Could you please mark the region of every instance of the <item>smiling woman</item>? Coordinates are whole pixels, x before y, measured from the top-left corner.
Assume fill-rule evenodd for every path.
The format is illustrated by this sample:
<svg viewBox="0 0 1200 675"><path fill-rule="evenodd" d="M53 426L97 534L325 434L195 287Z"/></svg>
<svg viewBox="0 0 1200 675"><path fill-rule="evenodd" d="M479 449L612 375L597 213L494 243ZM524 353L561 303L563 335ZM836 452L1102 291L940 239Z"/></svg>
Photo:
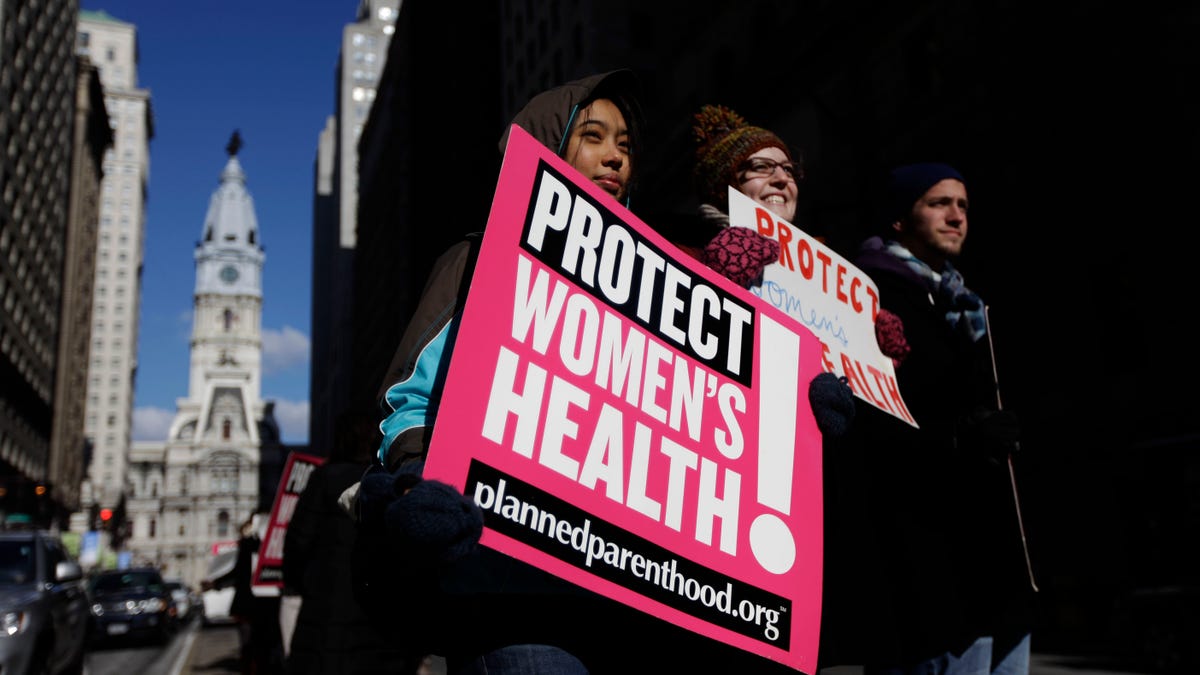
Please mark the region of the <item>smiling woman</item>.
<svg viewBox="0 0 1200 675"><path fill-rule="evenodd" d="M795 217L799 182L804 176L802 161L793 158L791 149L776 134L763 128L749 125L741 115L724 106L705 105L694 117L693 136L697 143L696 158L693 175L700 200L724 214L728 214L728 188L734 187L791 223Z"/></svg>

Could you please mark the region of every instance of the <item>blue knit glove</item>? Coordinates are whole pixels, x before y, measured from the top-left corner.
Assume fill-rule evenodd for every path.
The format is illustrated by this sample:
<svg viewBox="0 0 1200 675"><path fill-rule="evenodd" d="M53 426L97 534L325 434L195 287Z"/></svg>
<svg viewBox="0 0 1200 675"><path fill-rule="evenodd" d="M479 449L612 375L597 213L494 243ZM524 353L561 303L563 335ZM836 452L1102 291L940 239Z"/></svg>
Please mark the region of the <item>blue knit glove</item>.
<svg viewBox="0 0 1200 675"><path fill-rule="evenodd" d="M855 416L854 396L845 377L839 377L831 373L823 372L815 377L810 383L808 394L811 408L818 427L825 437L839 437L847 432Z"/></svg>
<svg viewBox="0 0 1200 675"><path fill-rule="evenodd" d="M404 552L414 563L425 564L454 561L469 553L480 539L483 525L483 514L478 506L455 487L440 481L422 479L423 461L403 467L393 478L391 488L393 497L384 510L382 516L384 528L397 550Z"/></svg>

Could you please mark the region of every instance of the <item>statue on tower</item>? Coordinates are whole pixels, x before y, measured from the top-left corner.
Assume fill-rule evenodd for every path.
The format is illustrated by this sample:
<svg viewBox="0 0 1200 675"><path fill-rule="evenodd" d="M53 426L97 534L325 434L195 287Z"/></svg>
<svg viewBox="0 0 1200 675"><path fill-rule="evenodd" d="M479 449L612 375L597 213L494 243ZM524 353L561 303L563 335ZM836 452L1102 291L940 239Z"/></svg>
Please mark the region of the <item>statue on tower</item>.
<svg viewBox="0 0 1200 675"><path fill-rule="evenodd" d="M243 143L241 139L239 131L235 129L226 147L227 152L231 157L236 156Z"/></svg>

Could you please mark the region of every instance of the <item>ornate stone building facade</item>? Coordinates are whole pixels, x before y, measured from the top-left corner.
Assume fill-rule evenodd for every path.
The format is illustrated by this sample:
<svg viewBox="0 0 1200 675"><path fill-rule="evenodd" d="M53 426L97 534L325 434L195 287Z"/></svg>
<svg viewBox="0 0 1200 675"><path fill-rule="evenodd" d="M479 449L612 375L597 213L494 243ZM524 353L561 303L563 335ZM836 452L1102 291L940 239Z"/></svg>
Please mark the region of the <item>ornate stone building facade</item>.
<svg viewBox="0 0 1200 675"><path fill-rule="evenodd" d="M160 566L167 577L179 577L196 587L204 576L215 545L237 538L239 526L257 512L268 510L275 485L269 484L282 449L271 403L261 400L261 329L263 252L253 203L237 153L241 144L236 132L227 149L230 155L211 200L195 255L196 272L188 395L177 400L177 412L165 442L137 442L132 449L129 476L131 491L127 516L133 527L127 546L134 560Z"/></svg>

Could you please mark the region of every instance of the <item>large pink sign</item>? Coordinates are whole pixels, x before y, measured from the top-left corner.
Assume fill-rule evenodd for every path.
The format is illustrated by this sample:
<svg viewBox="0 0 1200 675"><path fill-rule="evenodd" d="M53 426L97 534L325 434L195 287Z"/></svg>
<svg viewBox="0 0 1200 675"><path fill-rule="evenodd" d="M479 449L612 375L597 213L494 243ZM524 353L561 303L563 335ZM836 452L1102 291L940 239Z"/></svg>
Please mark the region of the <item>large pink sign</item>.
<svg viewBox="0 0 1200 675"><path fill-rule="evenodd" d="M821 440L807 402L807 385L821 370L821 345L811 332L785 314L694 261L514 125L470 289L424 474L461 487L485 512L483 544L675 624L810 673L816 670L822 564Z"/></svg>

